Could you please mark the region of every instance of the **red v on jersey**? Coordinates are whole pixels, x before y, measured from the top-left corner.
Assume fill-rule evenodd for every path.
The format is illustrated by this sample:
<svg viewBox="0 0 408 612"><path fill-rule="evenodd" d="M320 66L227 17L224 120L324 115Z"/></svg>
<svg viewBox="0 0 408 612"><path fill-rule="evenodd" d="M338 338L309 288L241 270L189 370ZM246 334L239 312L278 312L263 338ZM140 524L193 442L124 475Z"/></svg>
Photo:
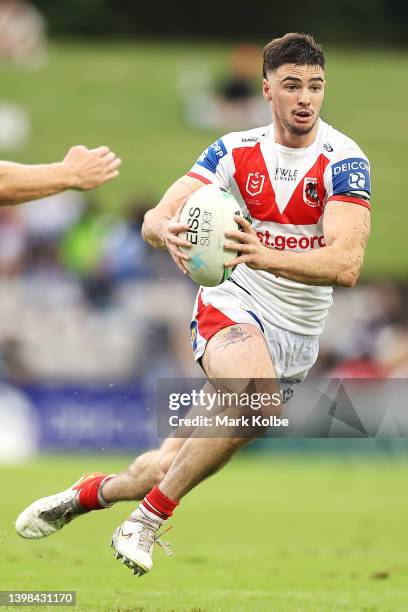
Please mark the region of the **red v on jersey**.
<svg viewBox="0 0 408 612"><path fill-rule="evenodd" d="M268 170L259 142L253 147L242 147L233 149L232 153L236 170L234 177L242 197L245 202L249 212L254 219L282 224L305 225L313 225L317 224L323 212L323 204L326 197L323 180L323 175L329 161L325 155L320 154L311 168L306 171L294 189L285 208L281 213L276 202L276 197Z"/></svg>

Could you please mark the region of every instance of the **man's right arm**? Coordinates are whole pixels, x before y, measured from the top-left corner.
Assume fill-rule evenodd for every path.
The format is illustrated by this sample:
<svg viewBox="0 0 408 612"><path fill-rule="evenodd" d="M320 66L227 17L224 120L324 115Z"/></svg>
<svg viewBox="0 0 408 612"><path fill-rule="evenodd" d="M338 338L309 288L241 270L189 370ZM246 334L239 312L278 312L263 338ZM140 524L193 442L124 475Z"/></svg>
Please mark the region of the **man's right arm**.
<svg viewBox="0 0 408 612"><path fill-rule="evenodd" d="M170 187L156 207L146 213L142 230L142 235L145 241L155 248L167 248L179 269L185 273L183 262L190 257L181 251L180 247L190 248L192 244L178 237L179 233L187 231L188 227L179 223L180 214L183 206L189 197L200 188L209 183L215 183L221 187L228 188L233 164L231 160L231 153L224 142L224 136L205 149L187 175L183 176Z"/></svg>
<svg viewBox="0 0 408 612"><path fill-rule="evenodd" d="M188 248L191 246L189 242L178 237L179 233L187 230L188 226L181 224L179 220L182 208L189 197L200 188L204 186L205 183L199 179L188 176L184 176L175 182L166 192L161 200L156 207L150 210L145 214L144 221L142 228L142 237L148 244L155 248L167 248L179 269L184 273L187 272L182 264L182 260L186 260L190 258L180 250L181 245Z"/></svg>
<svg viewBox="0 0 408 612"><path fill-rule="evenodd" d="M183 176L172 185L166 192L156 207L148 211L145 216L142 231L143 239L153 247L158 248L166 248L165 238L167 225L171 221L178 221L182 207L186 201L195 191L204 186L203 181L187 176Z"/></svg>

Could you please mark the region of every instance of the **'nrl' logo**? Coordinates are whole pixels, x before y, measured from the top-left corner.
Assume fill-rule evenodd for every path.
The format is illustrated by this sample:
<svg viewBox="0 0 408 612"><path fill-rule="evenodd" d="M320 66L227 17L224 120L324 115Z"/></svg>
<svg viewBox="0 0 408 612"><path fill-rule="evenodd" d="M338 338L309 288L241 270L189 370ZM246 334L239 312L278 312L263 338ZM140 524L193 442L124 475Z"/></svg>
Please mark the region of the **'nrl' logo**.
<svg viewBox="0 0 408 612"><path fill-rule="evenodd" d="M258 171L254 173L249 173L248 176L246 186L246 190L249 195L254 196L260 194L263 188L265 180L265 175L259 173Z"/></svg>

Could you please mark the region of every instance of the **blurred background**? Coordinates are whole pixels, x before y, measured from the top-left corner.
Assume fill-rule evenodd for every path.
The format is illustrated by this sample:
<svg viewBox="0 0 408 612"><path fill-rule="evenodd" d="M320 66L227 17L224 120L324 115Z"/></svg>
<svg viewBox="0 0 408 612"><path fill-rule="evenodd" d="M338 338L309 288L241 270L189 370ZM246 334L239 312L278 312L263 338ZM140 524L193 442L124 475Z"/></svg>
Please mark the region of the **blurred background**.
<svg viewBox="0 0 408 612"><path fill-rule="evenodd" d="M337 289L314 374L345 377L405 377L408 372L408 255L406 231L408 220L404 186L408 124L404 94L408 73L405 27L406 5L398 2L343 2L341 14L317 1L314 11L302 4L279 6L279 14L259 0L248 10L223 4L215 19L205 10L198 19L182 7L164 7L155 19L153 5L140 12L134 3L108 0L60 1L0 0L0 156L25 163L51 162L62 158L71 145L81 143L91 147L107 143L124 161L120 179L92 193L69 192L19 207L0 209L0 374L2 381L0 408L6 415L1 453L5 462L38 448L90 449L146 447L156 441L151 409L157 377L201 376L192 359L189 341L189 322L196 286L178 273L166 252L150 249L139 237L144 211L155 205L168 185L188 170L203 149L225 132L269 123L269 112L260 95L262 45L273 37L292 30L312 32L326 47L328 88L322 117L355 139L371 160L373 180L373 227L361 282L353 291ZM24 442L20 432L23 422L28 426ZM20 411L10 410L11 397ZM359 35L363 19L364 37Z"/></svg>
<svg viewBox="0 0 408 612"><path fill-rule="evenodd" d="M108 145L124 160L119 180L89 194L71 192L15 208L0 208L0 464L0 538L3 588L77 588L83 566L92 567L92 579L80 584L87 609L130 609L272 610L272 592L277 610L408 610L406 579L408 571L403 533L408 509L405 463L407 447L404 440L260 440L215 479L211 479L182 503L188 510L175 535L180 558L157 568L156 578L135 590L128 576L112 565L106 545L114 522L124 518L123 505L97 515L93 522L83 519L50 542L18 542L12 527L16 514L36 497L62 489L86 470L123 470L134 453L157 443L154 413L157 378L201 376L193 361L189 339L189 323L196 286L181 276L165 252L149 249L139 237L144 211L155 205L168 185L187 171L205 148L223 133L268 124L268 111L260 95L262 45L288 31L311 32L327 52L327 91L322 118L357 141L371 161L373 183L372 230L361 280L357 288L336 290L314 375L350 378L408 378L408 207L406 201L408 44L407 31L408 5L400 0L357 0L274 3L264 1L193 6L186 3L138 3L127 0L0 0L0 158L27 163L60 161L72 144ZM218 530L200 529L212 514L229 519ZM246 495L259 501L256 521L242 498ZM389 578L388 590L365 580ZM316 452L325 454L309 464L304 458ZM363 453L368 462L355 463L355 453ZM51 574L58 565L58 582ZM242 549L249 563L242 564Z"/></svg>

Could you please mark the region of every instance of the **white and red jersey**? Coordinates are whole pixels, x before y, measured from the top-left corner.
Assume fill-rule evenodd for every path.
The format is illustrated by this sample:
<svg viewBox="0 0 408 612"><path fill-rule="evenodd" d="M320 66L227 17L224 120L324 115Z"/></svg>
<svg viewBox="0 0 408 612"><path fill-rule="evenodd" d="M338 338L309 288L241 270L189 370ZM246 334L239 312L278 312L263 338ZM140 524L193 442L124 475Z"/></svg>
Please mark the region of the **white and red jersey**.
<svg viewBox="0 0 408 612"><path fill-rule="evenodd" d="M213 182L231 191L241 205L243 212L252 218L252 225L262 243L276 249L302 252L325 247L323 231L323 217L325 206L329 201L349 202L370 208L370 173L368 159L355 142L319 119L317 136L312 144L305 148L289 148L275 143L274 124L246 131L227 134L206 149L188 174L205 182ZM332 302L332 287L307 285L276 276L270 272L253 270L241 264L233 273L233 279L256 297L270 320L276 325L295 333L307 335L319 335L322 331L327 312Z"/></svg>

